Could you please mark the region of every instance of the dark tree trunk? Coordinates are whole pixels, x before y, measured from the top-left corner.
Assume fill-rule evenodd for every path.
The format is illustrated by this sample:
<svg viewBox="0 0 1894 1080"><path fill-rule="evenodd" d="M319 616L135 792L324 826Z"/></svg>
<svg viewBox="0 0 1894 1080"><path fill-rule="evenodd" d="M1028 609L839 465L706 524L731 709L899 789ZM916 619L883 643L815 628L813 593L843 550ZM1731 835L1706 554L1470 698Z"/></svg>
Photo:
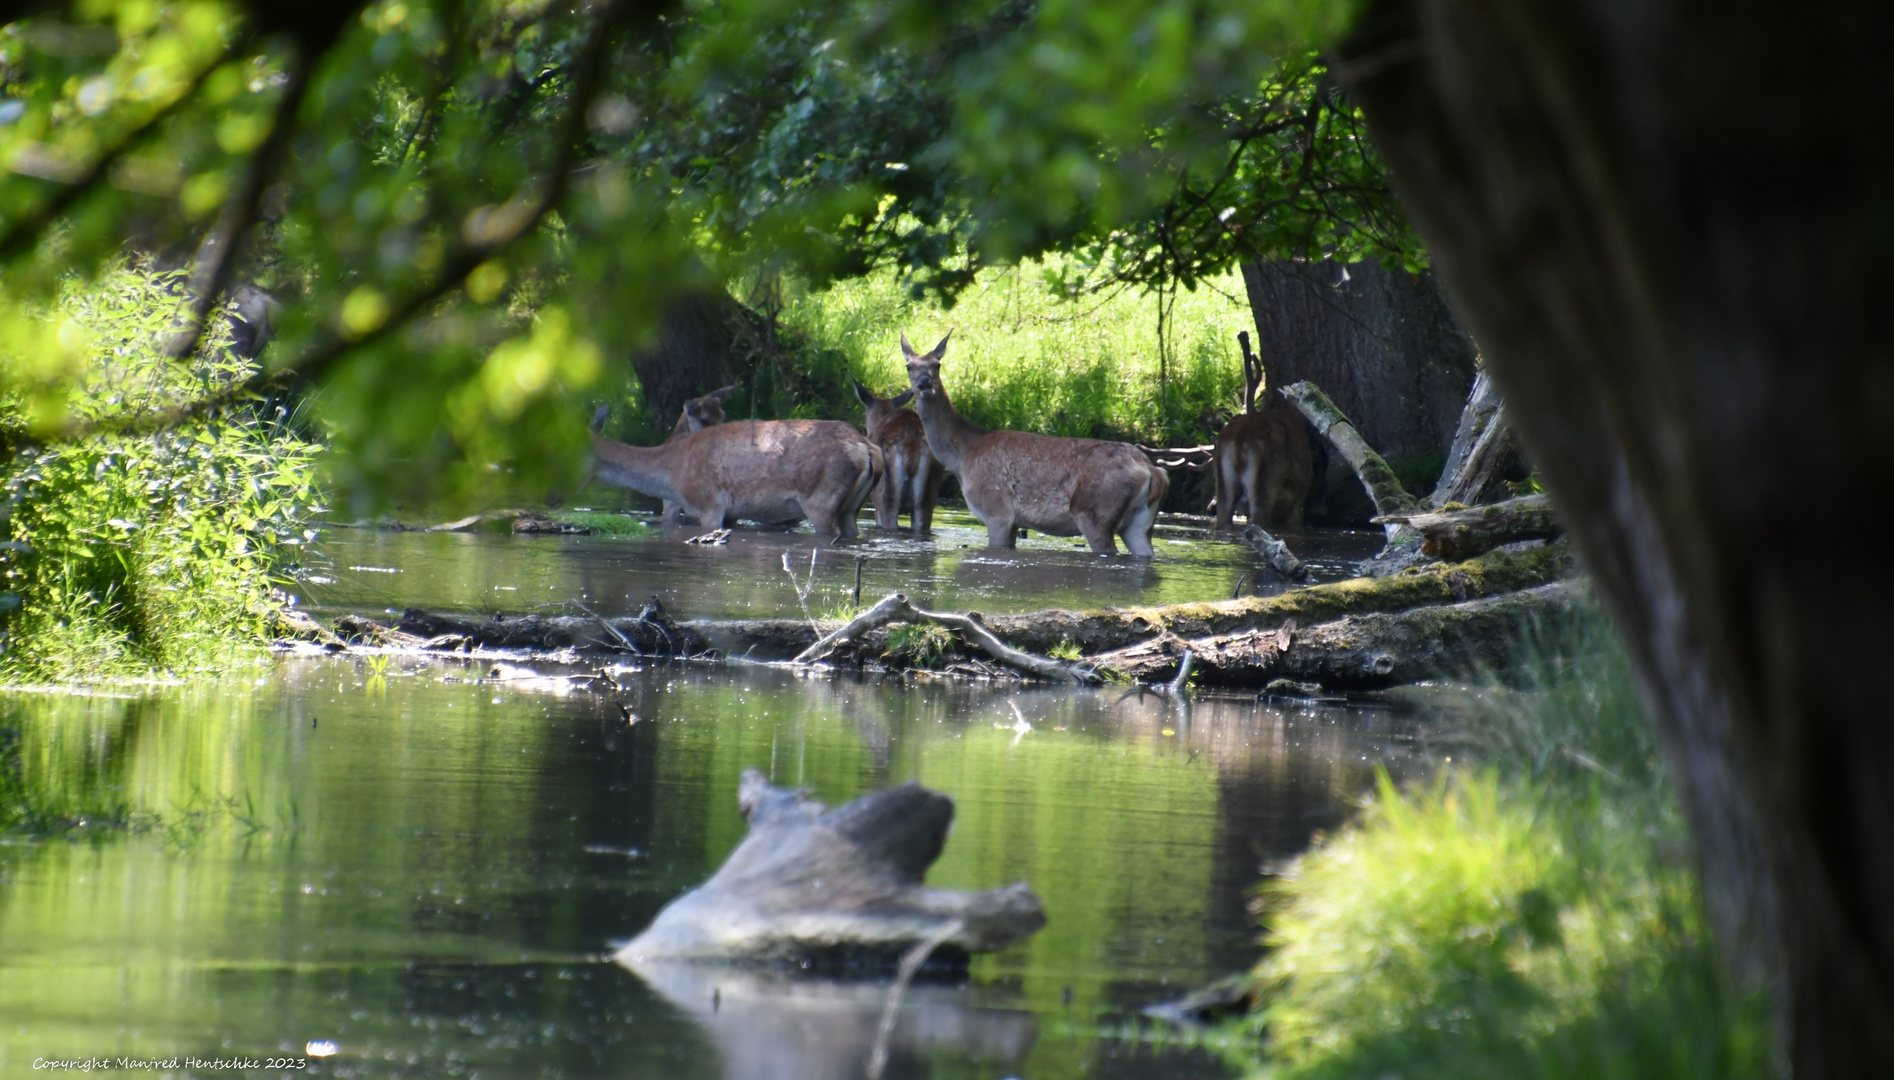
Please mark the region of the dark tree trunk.
<svg viewBox="0 0 1894 1080"><path fill-rule="evenodd" d="M1309 263L1284 260L1246 264L1243 270L1269 389L1307 380L1322 388L1384 457L1396 462L1440 457L1446 452L1474 376L1474 349L1457 325L1430 274L1415 277L1374 264Z"/></svg>
<svg viewBox="0 0 1894 1080"><path fill-rule="evenodd" d="M668 431L677 420L685 401L719 387L742 381L752 370L760 342L767 333L763 318L720 290L685 292L667 305L656 341L632 356L632 365L642 388L651 423L657 430Z"/></svg>
<svg viewBox="0 0 1894 1080"><path fill-rule="evenodd" d="M1894 726L1880 672L1894 650L1894 587L1869 499L1894 467L1894 314L1884 272L1894 235L1894 83L1885 75L1894 11L1888 4L1618 3L1601 0L1378 0L1337 59L1442 275L1479 340L1510 414L1628 646L1697 838L1712 918L1737 971L1773 978L1794 1073L1805 1080L1894 1074Z"/></svg>

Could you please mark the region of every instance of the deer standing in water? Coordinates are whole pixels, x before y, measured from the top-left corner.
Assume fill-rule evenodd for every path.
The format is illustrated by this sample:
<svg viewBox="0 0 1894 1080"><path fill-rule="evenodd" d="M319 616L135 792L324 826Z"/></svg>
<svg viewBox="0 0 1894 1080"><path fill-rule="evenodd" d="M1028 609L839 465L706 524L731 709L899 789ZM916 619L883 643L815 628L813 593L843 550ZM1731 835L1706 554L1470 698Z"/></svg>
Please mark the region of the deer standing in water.
<svg viewBox="0 0 1894 1080"><path fill-rule="evenodd" d="M881 452L850 425L834 421L795 420L724 423L672 438L657 447L635 447L598 436L607 412L602 405L594 419L593 473L599 480L678 504L711 531L741 518L764 524L787 524L807 517L818 534L839 538L857 536L856 516L882 468Z"/></svg>
<svg viewBox="0 0 1894 1080"><path fill-rule="evenodd" d="M1212 459L1216 480L1216 520L1213 532L1232 532L1235 507L1241 501L1251 522L1269 526L1284 524L1300 527L1313 476L1312 454L1306 428L1299 413L1277 403L1273 388L1260 410L1255 400L1264 375L1261 361L1251 350L1247 331L1238 334L1244 357L1245 375L1244 413L1228 422L1216 438Z"/></svg>
<svg viewBox="0 0 1894 1080"><path fill-rule="evenodd" d="M901 347L930 452L958 477L970 511L988 527L988 548L1014 548L1017 528L1024 527L1059 536L1083 535L1093 552L1115 553L1114 533L1122 536L1131 555L1152 556L1151 535L1160 503L1169 489L1168 475L1133 445L1101 440L1049 436L1015 431L990 431L971 424L955 410L941 382L940 369L948 341L946 336L927 354L916 354L902 335Z"/></svg>
<svg viewBox="0 0 1894 1080"><path fill-rule="evenodd" d="M722 406L725 399L738 388L733 384L699 397L687 400L672 431L665 441L669 442L684 436L725 422L726 416ZM666 525L676 524L681 508L677 502L667 499L663 501L662 522Z"/></svg>
<svg viewBox="0 0 1894 1080"><path fill-rule="evenodd" d="M905 507L909 514L910 531L919 536L931 532L931 519L946 470L928 449L924 425L918 413L902 408L915 393L911 388L891 398L879 398L863 383L854 380L855 393L865 408L865 427L868 438L881 449L886 467L873 495L878 528L898 531L898 514Z"/></svg>

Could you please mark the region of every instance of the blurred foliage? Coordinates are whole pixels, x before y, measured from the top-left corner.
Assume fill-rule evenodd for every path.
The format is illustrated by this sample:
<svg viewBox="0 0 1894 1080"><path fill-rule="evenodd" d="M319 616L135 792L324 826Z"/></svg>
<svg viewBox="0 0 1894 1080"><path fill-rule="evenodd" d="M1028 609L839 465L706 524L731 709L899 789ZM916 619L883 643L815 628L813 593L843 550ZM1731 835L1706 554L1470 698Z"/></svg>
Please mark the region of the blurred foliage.
<svg viewBox="0 0 1894 1080"><path fill-rule="evenodd" d="M0 572L13 610L0 616L0 672L12 678L182 668L220 661L247 640L253 648L267 636L280 602L272 594L273 577L315 533L306 524L315 515L314 446L292 430L283 407L263 402L244 402L153 433L104 433L78 442L21 448L0 469L6 501L0 512ZM81 423L117 424L244 384L255 367L227 353L225 324L215 323L208 350L186 365L162 353L182 302L182 274L114 264L92 283L71 282L28 346L51 335L80 374L66 386L64 408ZM0 400L0 419L19 423L31 396L13 391ZM18 341L0 344L0 356L17 355Z"/></svg>
<svg viewBox="0 0 1894 1080"><path fill-rule="evenodd" d="M1773 1075L1762 1000L1729 986L1714 956L1685 850L1685 832L1631 686L1628 660L1600 624L1563 641L1541 640L1531 689L1491 690L1457 708L1460 747L1433 784L1400 791L1384 774L1361 819L1305 856L1261 898L1272 950L1256 970L1263 1003L1244 1024L1267 1037L1265 1058L1252 1064L1271 1077L1629 1077L1758 1078Z"/></svg>
<svg viewBox="0 0 1894 1080"><path fill-rule="evenodd" d="M1071 293L1110 283L1189 289L1242 257L1335 254L1419 260L1349 103L1334 90L1317 52L1353 15L1348 0L976 3L646 5L382 0L367 5L243 6L206 0L71 0L0 30L0 335L21 342L70 275L90 281L127 247L189 273L191 304L174 347L199 351L219 294L242 281L268 287L283 302L260 380L312 389L342 496L356 513L389 498L473 502L485 492L562 486L574 478L586 443L584 399L625 380L618 362L647 339L669 297L762 272L792 271L815 287L890 265L911 290L950 302L986 267L1057 250L1079 252L1063 285ZM0 379L22 402L5 435L11 447L80 437L97 426L70 410L68 355L50 340L12 351ZM248 387L173 412L213 410Z"/></svg>

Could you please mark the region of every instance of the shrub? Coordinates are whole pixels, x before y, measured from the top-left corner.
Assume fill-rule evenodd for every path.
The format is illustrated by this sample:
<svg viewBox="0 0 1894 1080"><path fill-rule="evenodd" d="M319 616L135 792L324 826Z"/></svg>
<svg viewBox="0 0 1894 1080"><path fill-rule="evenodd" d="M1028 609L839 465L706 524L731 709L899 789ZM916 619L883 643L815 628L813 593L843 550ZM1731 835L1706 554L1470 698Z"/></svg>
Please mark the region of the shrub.
<svg viewBox="0 0 1894 1080"><path fill-rule="evenodd" d="M113 267L93 283L70 282L48 320L63 322L61 338L74 341L88 367L67 405L70 418L106 432L71 441L18 446L0 462L0 483L6 494L0 563L12 609L0 626L0 668L9 677L60 677L186 668L221 663L265 639L281 602L272 592L276 574L289 554L316 535L305 524L316 511L312 444L292 431L284 410L254 401L146 434L136 433L136 424L251 377L254 365L227 352L228 328L216 318L196 359L187 364L166 357L163 347L182 303L183 275L142 265ZM7 426L22 427L24 402L10 391L0 402Z"/></svg>
<svg viewBox="0 0 1894 1080"><path fill-rule="evenodd" d="M1315 848L1264 894L1271 951L1256 970L1262 1005L1245 1023L1267 1035L1265 1059L1249 1063L1278 1078L1353 1077L1763 1077L1771 1074L1762 1001L1728 985L1714 960L1692 872L1675 856L1684 833L1629 683L1628 664L1600 628L1561 642L1539 642L1538 684L1528 692L1485 691L1461 742L1478 743L1482 767L1446 766L1433 783L1400 792L1384 773L1359 821Z"/></svg>

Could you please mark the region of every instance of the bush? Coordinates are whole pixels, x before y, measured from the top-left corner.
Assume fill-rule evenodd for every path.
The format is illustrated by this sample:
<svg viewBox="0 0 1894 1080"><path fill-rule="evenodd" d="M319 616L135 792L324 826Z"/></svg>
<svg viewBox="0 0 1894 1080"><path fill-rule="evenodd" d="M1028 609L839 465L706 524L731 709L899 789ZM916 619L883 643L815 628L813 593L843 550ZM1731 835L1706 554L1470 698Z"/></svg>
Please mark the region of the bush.
<svg viewBox="0 0 1894 1080"><path fill-rule="evenodd" d="M1264 1060L1249 1063L1278 1078L1764 1077L1771 1074L1762 1002L1727 985L1712 955L1693 875L1674 853L1683 848L1684 832L1629 685L1628 664L1599 628L1543 651L1536 687L1528 692L1487 691L1462 735L1478 745L1483 767L1446 766L1434 783L1399 792L1385 774L1360 820L1309 853L1264 895L1271 951L1257 969L1261 1005L1244 1023L1266 1036Z"/></svg>
<svg viewBox="0 0 1894 1080"><path fill-rule="evenodd" d="M268 635L280 602L273 593L276 573L290 553L316 535L305 524L316 513L312 445L291 430L283 411L254 401L149 434L121 433L180 404L238 384L256 372L253 364L227 353L228 328L216 318L197 359L187 364L169 359L162 350L181 305L183 274L121 264L90 283L71 282L47 321L58 321L88 367L67 405L70 419L107 432L69 442L18 446L0 465L6 499L0 556L10 612L0 626L0 671L11 678L134 673L214 665L254 648ZM24 402L10 393L0 403L8 427L21 427Z"/></svg>

